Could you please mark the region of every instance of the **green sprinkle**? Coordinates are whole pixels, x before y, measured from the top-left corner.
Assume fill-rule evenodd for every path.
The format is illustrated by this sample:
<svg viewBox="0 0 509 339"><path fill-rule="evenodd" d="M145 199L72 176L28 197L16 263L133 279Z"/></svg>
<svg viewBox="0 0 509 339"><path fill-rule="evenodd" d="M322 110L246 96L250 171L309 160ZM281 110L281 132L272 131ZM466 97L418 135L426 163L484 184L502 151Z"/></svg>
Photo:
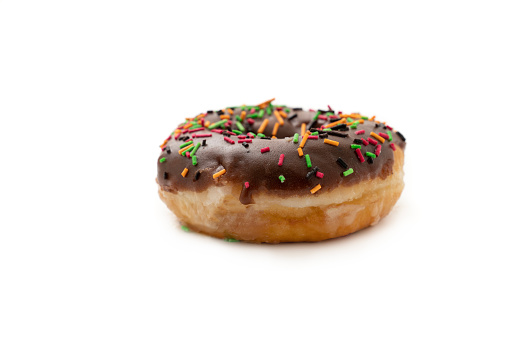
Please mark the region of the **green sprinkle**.
<svg viewBox="0 0 509 339"><path fill-rule="evenodd" d="M267 107L267 115L271 115L272 113L271 106Z"/></svg>
<svg viewBox="0 0 509 339"><path fill-rule="evenodd" d="M294 135L293 141L295 144L298 143L299 139L299 135L300 134L296 133Z"/></svg>
<svg viewBox="0 0 509 339"><path fill-rule="evenodd" d="M330 128L325 128L327 129L323 129L323 131L327 131L328 132L333 130Z"/></svg>
<svg viewBox="0 0 509 339"><path fill-rule="evenodd" d="M232 238L224 238L224 241L229 242L239 242L239 240Z"/></svg>
<svg viewBox="0 0 509 339"><path fill-rule="evenodd" d="M258 118L258 114L256 112L255 114L251 114L246 117L250 118Z"/></svg>
<svg viewBox="0 0 509 339"><path fill-rule="evenodd" d="M354 120L352 118L348 117L347 120L347 122L351 122Z"/></svg>
<svg viewBox="0 0 509 339"><path fill-rule="evenodd" d="M319 113L321 112L317 111L313 119L313 121L316 121L317 120L319 115L321 114Z"/></svg>
<svg viewBox="0 0 509 339"><path fill-rule="evenodd" d="M358 124L359 124L359 121L355 121L350 127L350 128L355 129L356 129Z"/></svg>
<svg viewBox="0 0 509 339"><path fill-rule="evenodd" d="M190 230L187 226L183 225L181 225L181 229L186 232L190 232Z"/></svg>
<svg viewBox="0 0 509 339"><path fill-rule="evenodd" d="M192 150L190 154L191 157L195 155L196 152L201 145L201 143L197 143L199 144L196 144L194 148Z"/></svg>
<svg viewBox="0 0 509 339"><path fill-rule="evenodd" d="M266 136L265 135L261 133L259 133L255 136L262 138Z"/></svg>
<svg viewBox="0 0 509 339"><path fill-rule="evenodd" d="M245 127L240 123L240 116L237 116L237 117L239 121L236 122L236 125L240 131L244 132L245 131Z"/></svg>
<svg viewBox="0 0 509 339"><path fill-rule="evenodd" d="M279 179L281 182L282 183L284 183L285 179L285 178L282 174L281 176L280 174Z"/></svg>
<svg viewBox="0 0 509 339"><path fill-rule="evenodd" d="M360 149L361 147L361 145L353 144L351 144L351 148L354 149Z"/></svg>
<svg viewBox="0 0 509 339"><path fill-rule="evenodd" d="M162 163L166 161L166 158L164 157L160 159L159 162Z"/></svg>
<svg viewBox="0 0 509 339"><path fill-rule="evenodd" d="M180 149L181 149L191 144L193 144L193 140L191 140L187 142L181 145L180 144Z"/></svg>
<svg viewBox="0 0 509 339"><path fill-rule="evenodd" d="M241 131L237 130L233 130L231 131L237 135L241 135L243 133Z"/></svg>
<svg viewBox="0 0 509 339"><path fill-rule="evenodd" d="M365 120L369 120L369 117L365 116L361 116L362 119Z"/></svg>
<svg viewBox="0 0 509 339"><path fill-rule="evenodd" d="M264 109L260 110L257 116L259 118L263 118L264 114L264 110L262 110Z"/></svg>
<svg viewBox="0 0 509 339"><path fill-rule="evenodd" d="M241 119L239 115L238 115L236 117L235 115L235 119L238 121L241 121Z"/></svg>
<svg viewBox="0 0 509 339"><path fill-rule="evenodd" d="M315 136L319 134L320 133L316 131L316 132L311 133L311 135Z"/></svg>
<svg viewBox="0 0 509 339"><path fill-rule="evenodd" d="M372 158L376 158L376 155L375 154L370 152L366 152L366 155Z"/></svg>
<svg viewBox="0 0 509 339"><path fill-rule="evenodd" d="M353 169L352 168L348 169L349 170L343 172L343 175L346 176L347 176L353 173Z"/></svg>
<svg viewBox="0 0 509 339"><path fill-rule="evenodd" d="M305 156L306 163L308 168L311 168L312 166L311 159L310 161L310 157L307 153Z"/></svg>
<svg viewBox="0 0 509 339"><path fill-rule="evenodd" d="M290 109L286 108L283 110L288 113L290 112ZM283 107L285 106L280 106Z"/></svg>
<svg viewBox="0 0 509 339"><path fill-rule="evenodd" d="M391 132L388 130L387 133L389 135L389 139L387 140L392 141L393 140Z"/></svg>
<svg viewBox="0 0 509 339"><path fill-rule="evenodd" d="M227 121L228 123L228 119L224 119L222 120L217 122L210 125L209 125L208 129L213 129L220 126L221 125L226 123Z"/></svg>
<svg viewBox="0 0 509 339"><path fill-rule="evenodd" d="M197 162L197 158L198 157L194 156L192 158L192 163L195 167L197 165L198 161Z"/></svg>

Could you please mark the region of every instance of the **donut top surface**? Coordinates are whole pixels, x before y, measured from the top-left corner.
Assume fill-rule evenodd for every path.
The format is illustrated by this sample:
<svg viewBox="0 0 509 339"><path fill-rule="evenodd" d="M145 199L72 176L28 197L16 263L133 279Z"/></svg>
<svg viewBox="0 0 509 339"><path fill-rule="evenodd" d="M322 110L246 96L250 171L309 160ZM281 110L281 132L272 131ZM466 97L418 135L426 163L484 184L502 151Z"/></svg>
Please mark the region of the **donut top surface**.
<svg viewBox="0 0 509 339"><path fill-rule="evenodd" d="M385 123L358 113L346 114L332 110L307 110L272 104L273 99L255 106L230 107L217 111L209 111L187 119L176 128L160 147L162 151L158 159L158 170L157 181L163 190L177 192L181 190L201 192L212 186L231 184L241 187L240 201L244 204L256 203L251 196L258 190L264 190L272 194L283 196L321 194L342 185L353 185L361 181L378 177L385 178L392 173L396 146L404 150L406 142L404 136Z"/></svg>

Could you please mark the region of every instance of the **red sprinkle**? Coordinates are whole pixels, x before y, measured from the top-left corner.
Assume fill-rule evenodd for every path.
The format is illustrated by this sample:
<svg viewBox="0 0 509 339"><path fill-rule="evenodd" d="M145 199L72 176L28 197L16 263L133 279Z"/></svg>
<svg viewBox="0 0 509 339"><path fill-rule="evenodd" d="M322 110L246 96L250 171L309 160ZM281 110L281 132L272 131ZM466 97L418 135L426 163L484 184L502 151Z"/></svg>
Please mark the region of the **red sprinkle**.
<svg viewBox="0 0 509 339"><path fill-rule="evenodd" d="M381 147L382 147L380 143L379 146L378 144L375 151L375 155L378 157L381 151Z"/></svg>
<svg viewBox="0 0 509 339"><path fill-rule="evenodd" d="M370 143L366 140L362 138L361 139L362 143L366 146Z"/></svg>
<svg viewBox="0 0 509 339"><path fill-rule="evenodd" d="M333 110L329 104L328 106L329 110L332 111L333 111Z"/></svg>
<svg viewBox="0 0 509 339"><path fill-rule="evenodd" d="M317 171L316 173L316 177L321 178L319 179L323 178L324 174L321 172Z"/></svg>
<svg viewBox="0 0 509 339"><path fill-rule="evenodd" d="M281 154L279 159L278 166L282 166L283 165L283 161L285 156L284 154Z"/></svg>
<svg viewBox="0 0 509 339"><path fill-rule="evenodd" d="M246 189L248 189L250 187L249 182L245 182L244 184Z"/></svg>
<svg viewBox="0 0 509 339"><path fill-rule="evenodd" d="M198 128L190 130L188 131L191 133L204 130L204 127L199 127L201 128Z"/></svg>
<svg viewBox="0 0 509 339"><path fill-rule="evenodd" d="M389 139L389 136L385 133L380 132L379 135L383 137L385 139Z"/></svg>
<svg viewBox="0 0 509 339"><path fill-rule="evenodd" d="M190 158L190 153L188 150L186 153L186 157L189 158Z"/></svg>
<svg viewBox="0 0 509 339"><path fill-rule="evenodd" d="M192 136L198 138L210 137L213 135L211 134L196 134Z"/></svg>
<svg viewBox="0 0 509 339"><path fill-rule="evenodd" d="M229 135L236 136L236 134L230 131L226 131Z"/></svg>
<svg viewBox="0 0 509 339"><path fill-rule="evenodd" d="M357 155L357 156L361 163L363 163L365 160L362 154L360 149L358 148L356 149L355 150L355 151Z"/></svg>
<svg viewBox="0 0 509 339"><path fill-rule="evenodd" d="M212 129L211 132L213 132L217 133L222 134L223 131L219 129Z"/></svg>
<svg viewBox="0 0 509 339"><path fill-rule="evenodd" d="M323 120L327 120L327 116L323 115L319 115L318 118L319 119Z"/></svg>
<svg viewBox="0 0 509 339"><path fill-rule="evenodd" d="M387 128L392 131L393 129L393 128L387 125L386 126Z"/></svg>
<svg viewBox="0 0 509 339"><path fill-rule="evenodd" d="M270 151L270 148L268 147L263 148L261 149L261 153L265 153Z"/></svg>
<svg viewBox="0 0 509 339"><path fill-rule="evenodd" d="M394 152L396 149L395 145L392 143L390 144L391 150L392 148Z"/></svg>
<svg viewBox="0 0 509 339"><path fill-rule="evenodd" d="M231 139L227 137L224 137L224 140L231 144L232 144L236 143Z"/></svg>
<svg viewBox="0 0 509 339"><path fill-rule="evenodd" d="M318 136L316 135L312 136L314 135L310 135L309 137L308 135L308 139L318 139Z"/></svg>
<svg viewBox="0 0 509 339"><path fill-rule="evenodd" d="M365 133L365 130L360 130L355 132L356 135L360 135Z"/></svg>
<svg viewBox="0 0 509 339"><path fill-rule="evenodd" d="M176 133L178 134L174 134L176 135L174 136L175 140L179 140L178 139L180 135L180 133Z"/></svg>
<svg viewBox="0 0 509 339"><path fill-rule="evenodd" d="M184 131L183 129L181 133L184 134L188 132L189 130L188 129L184 129Z"/></svg>
<svg viewBox="0 0 509 339"><path fill-rule="evenodd" d="M250 125L254 124L255 121L251 118L248 118L247 120Z"/></svg>
<svg viewBox="0 0 509 339"><path fill-rule="evenodd" d="M238 135L238 137L237 135L238 139L244 139L247 137L243 135Z"/></svg>
<svg viewBox="0 0 509 339"><path fill-rule="evenodd" d="M252 143L252 139L242 139L237 141L239 142L237 143L241 143L245 142L248 143Z"/></svg>
<svg viewBox="0 0 509 339"><path fill-rule="evenodd" d="M377 145L378 142L375 140L369 137L368 138L368 142L373 145Z"/></svg>

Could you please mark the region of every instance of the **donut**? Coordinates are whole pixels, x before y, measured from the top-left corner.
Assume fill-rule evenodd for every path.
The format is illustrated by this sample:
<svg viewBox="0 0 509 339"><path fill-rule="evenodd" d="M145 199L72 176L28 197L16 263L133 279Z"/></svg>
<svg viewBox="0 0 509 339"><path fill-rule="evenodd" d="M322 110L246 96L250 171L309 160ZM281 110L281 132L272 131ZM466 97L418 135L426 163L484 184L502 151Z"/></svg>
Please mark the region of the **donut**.
<svg viewBox="0 0 509 339"><path fill-rule="evenodd" d="M183 228L230 241L241 241L257 243L314 242L344 236L375 224L388 214L399 198L404 187L403 172L405 137L386 123L358 113L347 114L332 109L306 110L273 104L272 99L254 106L242 105L202 113L181 123L162 144L158 162L157 183L160 198L182 223Z"/></svg>

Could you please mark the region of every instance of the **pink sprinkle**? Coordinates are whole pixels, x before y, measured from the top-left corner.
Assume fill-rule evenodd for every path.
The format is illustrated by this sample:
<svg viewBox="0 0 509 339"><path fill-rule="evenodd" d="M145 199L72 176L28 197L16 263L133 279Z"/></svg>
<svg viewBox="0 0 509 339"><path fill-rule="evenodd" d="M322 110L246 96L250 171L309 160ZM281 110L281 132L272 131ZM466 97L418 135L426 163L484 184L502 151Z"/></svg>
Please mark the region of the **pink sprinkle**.
<svg viewBox="0 0 509 339"><path fill-rule="evenodd" d="M174 140L178 140L178 139L180 135L180 133L176 133L178 134L175 134L174 138L176 139Z"/></svg>
<svg viewBox="0 0 509 339"><path fill-rule="evenodd" d="M283 161L285 156L284 154L281 154L279 159L278 166L282 166L283 165Z"/></svg>
<svg viewBox="0 0 509 339"><path fill-rule="evenodd" d="M329 104L328 106L329 110L332 111L333 111L333 110Z"/></svg>
<svg viewBox="0 0 509 339"><path fill-rule="evenodd" d="M396 149L396 148L394 144L392 143L391 142L390 146L393 150L394 152Z"/></svg>
<svg viewBox="0 0 509 339"><path fill-rule="evenodd" d="M200 125L203 126L204 126L204 118L200 119Z"/></svg>
<svg viewBox="0 0 509 339"><path fill-rule="evenodd" d="M234 141L231 139L227 137L224 137L224 140L231 144L234 144Z"/></svg>
<svg viewBox="0 0 509 339"><path fill-rule="evenodd" d="M307 138L310 139L318 139L318 136L316 135L312 136L314 135L311 135Z"/></svg>
<svg viewBox="0 0 509 339"><path fill-rule="evenodd" d="M356 149L355 150L355 151L357 155L357 156L361 163L363 163L365 161L360 149L358 148Z"/></svg>
<svg viewBox="0 0 509 339"><path fill-rule="evenodd" d="M368 141L362 138L361 139L361 140L365 147L366 146L370 143Z"/></svg>
<svg viewBox="0 0 509 339"><path fill-rule="evenodd" d="M251 118L248 118L247 120L250 125L254 124L255 121Z"/></svg>
<svg viewBox="0 0 509 339"><path fill-rule="evenodd" d="M225 131L230 135L236 136L236 134L235 133L230 131Z"/></svg>
<svg viewBox="0 0 509 339"><path fill-rule="evenodd" d="M255 137L256 136L252 134L247 136L250 137L248 138L254 139Z"/></svg>
<svg viewBox="0 0 509 339"><path fill-rule="evenodd" d="M217 133L222 134L223 131L219 129L213 129L210 131Z"/></svg>
<svg viewBox="0 0 509 339"><path fill-rule="evenodd" d="M224 124L225 127L229 127L231 124L231 122L229 121Z"/></svg>
<svg viewBox="0 0 509 339"><path fill-rule="evenodd" d="M268 147L263 148L261 149L261 153L265 153L270 151L270 148Z"/></svg>
<svg viewBox="0 0 509 339"><path fill-rule="evenodd" d="M383 137L385 139L389 139L389 136L385 133L380 132L379 135Z"/></svg>
<svg viewBox="0 0 509 339"><path fill-rule="evenodd" d="M356 135L360 135L365 133L365 130L360 130L355 132Z"/></svg>
<svg viewBox="0 0 509 339"><path fill-rule="evenodd" d="M188 150L186 153L186 157L189 158L190 158L190 153Z"/></svg>
<svg viewBox="0 0 509 339"><path fill-rule="evenodd" d="M318 118L319 119L323 120L327 120L327 116L323 115L319 115Z"/></svg>
<svg viewBox="0 0 509 339"><path fill-rule="evenodd" d="M244 139L247 137L243 135L238 135L238 137L237 135L238 139Z"/></svg>
<svg viewBox="0 0 509 339"><path fill-rule="evenodd" d="M246 189L248 189L250 187L249 182L245 182L244 184Z"/></svg>
<svg viewBox="0 0 509 339"><path fill-rule="evenodd" d="M255 108L252 108L250 111L250 113L255 113Z"/></svg>
<svg viewBox="0 0 509 339"><path fill-rule="evenodd" d="M189 130L188 129L184 129L184 131L183 129L181 133L184 134L188 132Z"/></svg>
<svg viewBox="0 0 509 339"><path fill-rule="evenodd" d="M324 174L321 172L317 171L316 173L316 177L321 178L319 179L323 178Z"/></svg>
<svg viewBox="0 0 509 339"><path fill-rule="evenodd" d="M378 144L375 151L375 155L378 157L381 151L381 147L382 147L380 143L379 146Z"/></svg>
<svg viewBox="0 0 509 339"><path fill-rule="evenodd" d="M387 125L386 126L387 128L392 131L393 129L393 128Z"/></svg>
<svg viewBox="0 0 509 339"><path fill-rule="evenodd" d="M252 143L252 139L242 139L237 141L239 142L237 143L241 143L245 142L248 143Z"/></svg>
<svg viewBox="0 0 509 339"><path fill-rule="evenodd" d="M204 127L199 127L201 128L198 128L190 130L188 131L191 133L204 130Z"/></svg>
<svg viewBox="0 0 509 339"><path fill-rule="evenodd" d="M311 109L308 110L311 112L317 112L315 110Z"/></svg>
<svg viewBox="0 0 509 339"><path fill-rule="evenodd" d="M195 134L197 135L193 135L193 137L199 138L210 137L213 135L211 134Z"/></svg>
<svg viewBox="0 0 509 339"><path fill-rule="evenodd" d="M373 145L377 145L378 142L375 140L369 137L368 138L368 142Z"/></svg>

